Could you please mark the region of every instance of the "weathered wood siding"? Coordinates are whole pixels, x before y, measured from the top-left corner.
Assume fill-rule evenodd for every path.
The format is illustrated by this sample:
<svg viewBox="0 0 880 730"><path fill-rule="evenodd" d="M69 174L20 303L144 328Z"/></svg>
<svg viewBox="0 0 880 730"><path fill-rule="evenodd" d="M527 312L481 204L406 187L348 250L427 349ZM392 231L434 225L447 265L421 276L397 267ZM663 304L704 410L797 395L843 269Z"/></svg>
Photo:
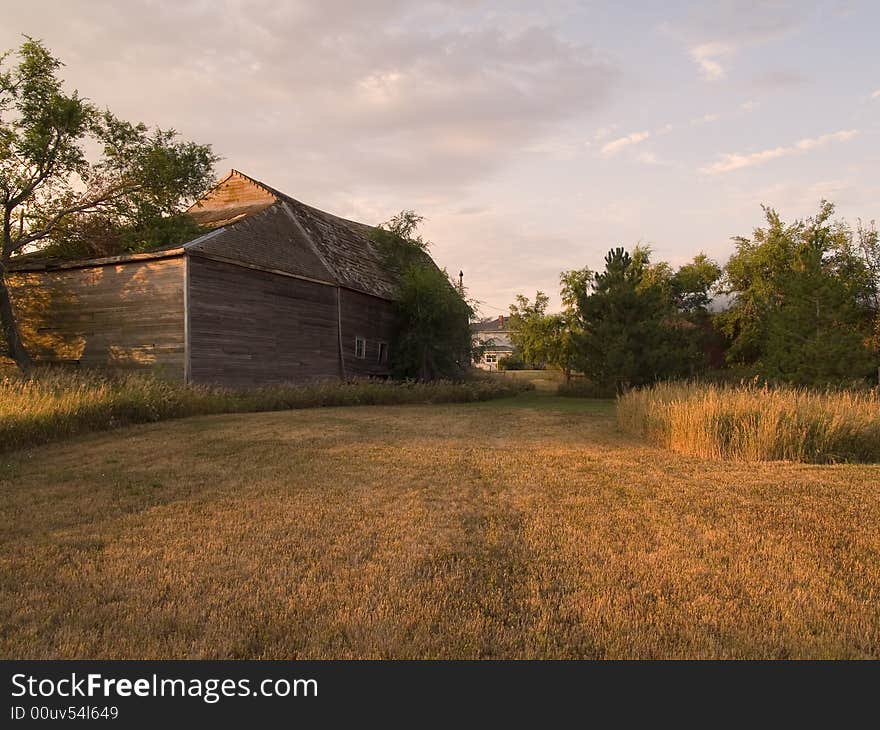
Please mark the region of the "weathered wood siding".
<svg viewBox="0 0 880 730"><path fill-rule="evenodd" d="M266 190L240 174L231 174L190 208L188 212L202 225L212 227L226 224L243 216L252 215L275 203L277 198Z"/></svg>
<svg viewBox="0 0 880 730"><path fill-rule="evenodd" d="M384 299L342 288L340 289L342 342L346 376L351 377L383 377L390 374L390 354L383 361L379 360L379 343L387 343L386 352L390 347L393 330L393 311L391 302ZM356 357L356 337L362 337L367 343L363 359Z"/></svg>
<svg viewBox="0 0 880 730"><path fill-rule="evenodd" d="M336 292L334 287L300 279L256 270L190 255L188 291L190 378L195 383L215 383L237 387L273 383L302 381L339 376Z"/></svg>
<svg viewBox="0 0 880 730"><path fill-rule="evenodd" d="M29 352L40 362L76 364L85 367L121 369L154 369L168 378L184 378L184 258L178 257L56 270L12 272L7 276L23 340Z"/></svg>

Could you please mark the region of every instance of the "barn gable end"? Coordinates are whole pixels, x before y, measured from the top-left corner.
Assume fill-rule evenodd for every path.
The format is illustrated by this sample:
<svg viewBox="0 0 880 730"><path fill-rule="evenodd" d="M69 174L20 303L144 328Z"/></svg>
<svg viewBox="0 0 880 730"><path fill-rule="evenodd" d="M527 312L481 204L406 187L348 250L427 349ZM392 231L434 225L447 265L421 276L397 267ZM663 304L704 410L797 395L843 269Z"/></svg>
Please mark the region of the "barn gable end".
<svg viewBox="0 0 880 730"><path fill-rule="evenodd" d="M207 228L215 228L229 224L248 216L258 213L276 202L277 198L275 194L235 171L232 171L209 192L189 208L187 212L201 225Z"/></svg>

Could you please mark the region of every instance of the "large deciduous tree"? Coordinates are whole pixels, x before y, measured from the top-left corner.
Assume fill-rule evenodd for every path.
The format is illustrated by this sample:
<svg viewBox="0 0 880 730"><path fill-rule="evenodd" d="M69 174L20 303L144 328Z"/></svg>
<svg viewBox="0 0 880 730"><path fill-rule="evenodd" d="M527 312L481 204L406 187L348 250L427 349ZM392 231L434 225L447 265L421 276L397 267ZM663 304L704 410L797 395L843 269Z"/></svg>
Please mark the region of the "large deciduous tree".
<svg viewBox="0 0 880 730"><path fill-rule="evenodd" d="M561 294L563 309L558 313L547 313L549 298L538 290L533 301L522 295L518 295L516 303L510 307L510 323L511 339L524 361L530 364L545 364L562 370L566 383L570 382L577 355L574 338L581 332L580 317L577 307L578 298L585 292L593 275L588 268L563 272L560 276Z"/></svg>
<svg viewBox="0 0 880 730"><path fill-rule="evenodd" d="M521 294L516 296L516 302L510 306L510 318L508 324L511 341L519 354L527 365L533 367L537 366L542 367L553 359L550 353L557 336L554 316L547 313L549 298L543 291L537 291L533 300Z"/></svg>
<svg viewBox="0 0 880 730"><path fill-rule="evenodd" d="M128 239L128 248L145 248L188 232L193 224L181 216L182 208L211 186L216 158L209 146L180 140L175 130L149 129L144 125L126 122L81 97L76 90L68 94L59 75L62 64L41 42L27 37L18 50L0 56L0 265L0 323L9 354L22 369L29 369L33 362L21 340L6 279L8 266L14 255L49 244L59 245L88 236L88 227ZM99 150L90 156L87 149Z"/></svg>
<svg viewBox="0 0 880 730"><path fill-rule="evenodd" d="M737 249L727 264L725 275L727 290L734 297L733 306L718 319L733 341L728 357L734 362L752 365L764 377L807 385L848 381L871 376L877 368L878 275L876 230L860 228L857 238L846 224L833 220L834 206L824 200L815 216L786 225L775 210L765 207L766 227L756 229L751 238L735 238Z"/></svg>

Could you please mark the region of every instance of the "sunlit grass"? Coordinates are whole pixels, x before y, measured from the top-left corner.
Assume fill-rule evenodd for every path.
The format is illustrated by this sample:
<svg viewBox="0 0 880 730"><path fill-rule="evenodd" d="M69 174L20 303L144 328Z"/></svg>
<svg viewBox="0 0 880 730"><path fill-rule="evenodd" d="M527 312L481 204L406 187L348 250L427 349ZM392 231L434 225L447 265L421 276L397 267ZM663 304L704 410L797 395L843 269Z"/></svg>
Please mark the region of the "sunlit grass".
<svg viewBox="0 0 880 730"><path fill-rule="evenodd" d="M737 658L880 657L880 466L708 461L661 450L619 432L607 402L527 394L516 399L471 404L307 410L197 417L86 435L0 457L0 656L8 658Z"/></svg>
<svg viewBox="0 0 880 730"><path fill-rule="evenodd" d="M617 404L618 424L625 430L680 453L709 458L725 458L749 461L770 460L787 460L817 463L850 462L880 462L880 393L876 391L837 391L817 392L803 389L761 387L754 385L729 386L692 383L669 383L630 391L619 398Z"/></svg>
<svg viewBox="0 0 880 730"><path fill-rule="evenodd" d="M113 376L90 373L45 370L27 378L15 376L0 378L0 451L7 451L90 431L105 430L123 425L212 413L270 411L327 406L462 402L478 401L515 395L528 387L521 383L482 378L456 383L445 381L426 383L394 383L372 380L341 382L332 380L296 385L266 387L241 390L186 385L140 374Z"/></svg>

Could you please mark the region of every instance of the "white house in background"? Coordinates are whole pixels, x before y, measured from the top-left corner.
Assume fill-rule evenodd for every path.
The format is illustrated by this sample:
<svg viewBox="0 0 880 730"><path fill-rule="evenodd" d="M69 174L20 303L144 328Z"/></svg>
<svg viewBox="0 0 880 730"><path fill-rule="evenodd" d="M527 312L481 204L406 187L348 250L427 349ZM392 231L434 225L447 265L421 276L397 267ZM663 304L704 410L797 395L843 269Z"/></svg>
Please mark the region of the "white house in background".
<svg viewBox="0 0 880 730"><path fill-rule="evenodd" d="M475 338L482 347L482 356L475 358L474 365L484 370L498 370L498 360L514 353L514 347L510 339L509 324L509 316L499 316L494 318L483 320L472 325L472 331Z"/></svg>

